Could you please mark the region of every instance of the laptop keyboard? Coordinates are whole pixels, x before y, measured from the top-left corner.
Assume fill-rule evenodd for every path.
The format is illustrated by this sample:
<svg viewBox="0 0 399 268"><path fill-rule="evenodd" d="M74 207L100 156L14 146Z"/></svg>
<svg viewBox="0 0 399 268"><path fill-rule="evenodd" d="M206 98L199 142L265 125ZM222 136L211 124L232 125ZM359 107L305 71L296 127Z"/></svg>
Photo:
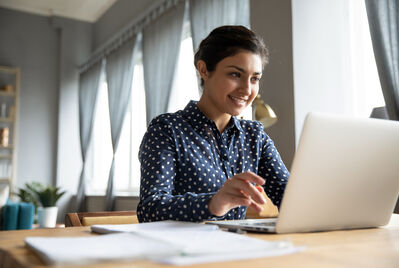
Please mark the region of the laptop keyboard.
<svg viewBox="0 0 399 268"><path fill-rule="evenodd" d="M272 227L276 226L276 222L244 222L239 225L250 226L272 226Z"/></svg>

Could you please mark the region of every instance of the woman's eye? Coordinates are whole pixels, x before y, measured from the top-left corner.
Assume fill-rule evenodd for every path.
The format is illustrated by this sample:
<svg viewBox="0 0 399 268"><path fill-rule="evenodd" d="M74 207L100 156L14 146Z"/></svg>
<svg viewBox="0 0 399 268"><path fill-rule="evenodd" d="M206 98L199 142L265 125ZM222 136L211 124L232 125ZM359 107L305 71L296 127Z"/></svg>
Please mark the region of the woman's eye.
<svg viewBox="0 0 399 268"><path fill-rule="evenodd" d="M234 72L229 74L233 77L240 77L240 73L236 72Z"/></svg>
<svg viewBox="0 0 399 268"><path fill-rule="evenodd" d="M261 77L253 77L251 78L252 82L259 82L260 78Z"/></svg>

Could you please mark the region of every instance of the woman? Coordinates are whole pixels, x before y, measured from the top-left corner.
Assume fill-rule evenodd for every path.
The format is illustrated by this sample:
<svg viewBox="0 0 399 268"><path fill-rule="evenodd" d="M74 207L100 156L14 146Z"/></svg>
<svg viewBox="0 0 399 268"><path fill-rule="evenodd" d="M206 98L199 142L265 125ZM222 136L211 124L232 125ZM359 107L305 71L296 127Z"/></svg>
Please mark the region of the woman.
<svg viewBox="0 0 399 268"><path fill-rule="evenodd" d="M275 205L279 207L289 174L272 141L264 131L261 123L248 120L240 120L235 118L253 101L259 90L259 81L262 75L262 70L268 59L268 54L262 39L253 32L242 26L223 26L213 30L201 43L195 55L194 64L201 78L203 93L198 102L190 101L184 110L159 116L152 120L144 137L140 148L141 176L140 201L136 212L140 222L168 220L194 221L232 219L244 219L248 205L257 211L262 211L261 204L265 204L260 184Z"/></svg>

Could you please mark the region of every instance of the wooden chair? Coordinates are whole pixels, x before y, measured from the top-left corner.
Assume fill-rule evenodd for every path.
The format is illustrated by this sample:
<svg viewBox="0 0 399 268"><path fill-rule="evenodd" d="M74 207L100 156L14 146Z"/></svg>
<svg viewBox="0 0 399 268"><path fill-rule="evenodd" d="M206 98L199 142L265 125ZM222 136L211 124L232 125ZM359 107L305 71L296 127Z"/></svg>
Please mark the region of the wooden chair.
<svg viewBox="0 0 399 268"><path fill-rule="evenodd" d="M139 223L137 218L136 211L114 211L112 212L91 212L71 213L67 213L65 217L65 227L90 226L96 224L130 224Z"/></svg>
<svg viewBox="0 0 399 268"><path fill-rule="evenodd" d="M263 206L262 204L263 209L261 212L257 212L251 208L250 207L247 209L246 218L254 219L255 218L266 218L277 217L279 213L278 214L278 209L267 196L263 190L263 195L266 200L266 202Z"/></svg>

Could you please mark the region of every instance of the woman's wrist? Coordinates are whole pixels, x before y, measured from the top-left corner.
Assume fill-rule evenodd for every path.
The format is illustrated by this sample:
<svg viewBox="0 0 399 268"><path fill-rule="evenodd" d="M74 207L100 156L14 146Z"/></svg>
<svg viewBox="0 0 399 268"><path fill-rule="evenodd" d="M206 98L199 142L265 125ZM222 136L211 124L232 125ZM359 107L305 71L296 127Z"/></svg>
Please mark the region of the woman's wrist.
<svg viewBox="0 0 399 268"><path fill-rule="evenodd" d="M208 205L208 209L211 214L217 217L221 217L225 215L227 213L223 213L221 209L220 210L220 205L218 199L218 194L216 194L209 200Z"/></svg>

